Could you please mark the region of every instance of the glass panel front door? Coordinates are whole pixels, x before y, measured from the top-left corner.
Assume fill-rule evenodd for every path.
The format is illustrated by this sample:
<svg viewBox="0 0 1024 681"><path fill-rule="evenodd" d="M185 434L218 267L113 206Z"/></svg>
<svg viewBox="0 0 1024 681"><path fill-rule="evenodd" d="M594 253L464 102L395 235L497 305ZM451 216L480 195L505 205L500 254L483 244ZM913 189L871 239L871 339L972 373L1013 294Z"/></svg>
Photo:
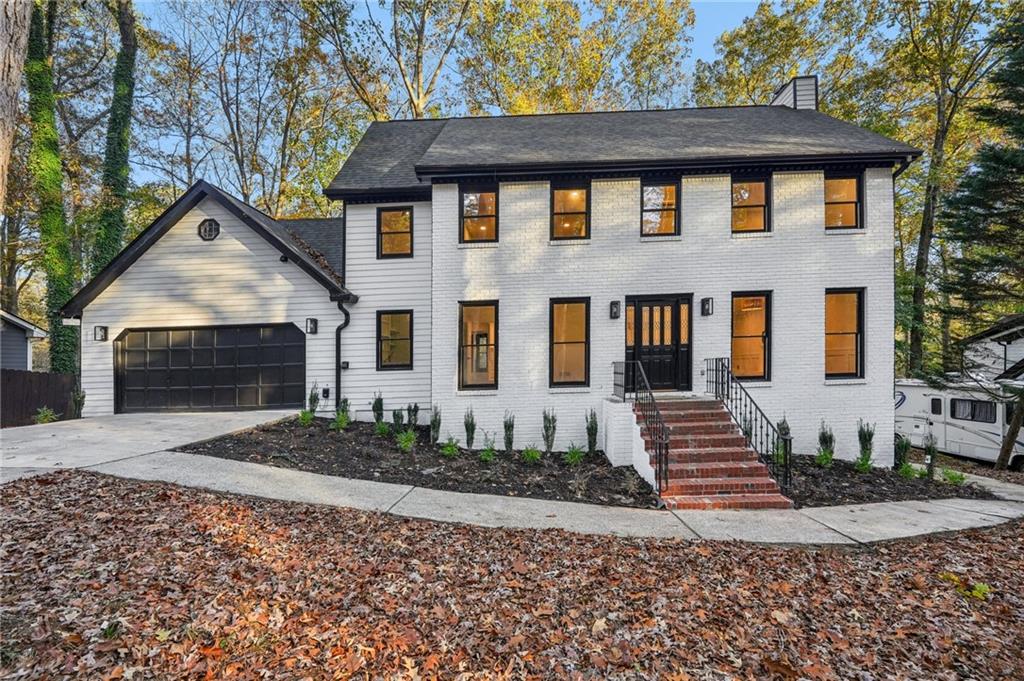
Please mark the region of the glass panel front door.
<svg viewBox="0 0 1024 681"><path fill-rule="evenodd" d="M690 296L673 297L643 298L627 298L625 319L626 325L626 361L640 361L652 390L691 390L690 331ZM627 371L627 381L633 383L632 371Z"/></svg>

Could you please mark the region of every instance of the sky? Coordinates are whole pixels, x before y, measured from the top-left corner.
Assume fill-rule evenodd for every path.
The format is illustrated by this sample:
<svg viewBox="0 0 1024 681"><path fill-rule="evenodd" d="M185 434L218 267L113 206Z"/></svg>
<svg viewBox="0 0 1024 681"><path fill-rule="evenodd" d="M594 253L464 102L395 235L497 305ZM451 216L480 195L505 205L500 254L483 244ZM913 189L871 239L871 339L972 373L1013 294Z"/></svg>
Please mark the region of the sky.
<svg viewBox="0 0 1024 681"><path fill-rule="evenodd" d="M698 58L708 62L714 58L714 41L723 32L739 26L743 19L755 12L758 3L745 0L704 2L691 0L695 15L691 59L687 66L688 71L692 72L692 67Z"/></svg>

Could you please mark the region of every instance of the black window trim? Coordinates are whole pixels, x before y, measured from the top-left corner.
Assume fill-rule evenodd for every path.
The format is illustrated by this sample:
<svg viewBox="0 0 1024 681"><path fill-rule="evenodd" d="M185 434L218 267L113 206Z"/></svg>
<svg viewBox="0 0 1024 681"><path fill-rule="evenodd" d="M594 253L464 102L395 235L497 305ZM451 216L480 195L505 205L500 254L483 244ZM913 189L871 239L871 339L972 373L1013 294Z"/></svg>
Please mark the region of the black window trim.
<svg viewBox="0 0 1024 681"><path fill-rule="evenodd" d="M864 194L863 183L863 179L864 175L863 171L824 171L824 180L835 179L852 179L856 180L856 202L855 217L857 224L853 226L831 226L825 225L825 230L832 232L860 231L865 228ZM829 202L826 195L823 206L826 208L831 203L849 203L847 202ZM823 184L823 195L824 193L824 182Z"/></svg>
<svg viewBox="0 0 1024 681"><path fill-rule="evenodd" d="M865 287L845 287L841 288L825 288L826 299L829 294L840 294L857 293L857 303L856 360L857 366L855 373L833 374L828 373L826 365L825 374L825 380L860 379L865 378ZM847 335L834 333L829 334L826 329L823 335Z"/></svg>
<svg viewBox="0 0 1024 681"><path fill-rule="evenodd" d="M549 388L590 387L591 332L590 312L591 312L590 297L578 296L574 297L549 298ZM554 313L556 304L578 304L582 302L585 306L585 372L583 381L571 381L555 382L554 377L554 348L556 344L554 337ZM578 342L573 340L572 345ZM559 344L567 344L566 341Z"/></svg>
<svg viewBox="0 0 1024 681"><path fill-rule="evenodd" d="M677 236L681 234L680 222L681 224L680 212L681 178L669 179L652 179L641 179L640 210L640 237L656 239L662 237ZM674 185L676 193L676 205L674 209L644 208L644 189L648 187L665 187ZM673 231L669 233L662 233L646 234L643 230L643 220L646 213L662 213L670 210L674 211Z"/></svg>
<svg viewBox="0 0 1024 681"><path fill-rule="evenodd" d="M987 400L981 400L969 398L951 398L949 413L950 418L961 421L965 421L994 424L998 421L998 402ZM992 420L976 418L977 405L981 403L995 405L992 411L993 416ZM967 419L961 418L956 416L956 402L969 402L971 405L971 416Z"/></svg>
<svg viewBox="0 0 1024 681"><path fill-rule="evenodd" d="M572 180L550 181L549 186L549 240L554 241L582 241L591 239L591 212L592 184L590 179L583 180ZM571 190L573 189L584 189L586 193L585 224L585 235L581 237L575 236L555 236L555 190ZM558 213L558 215L578 215L578 212L569 212L567 213Z"/></svg>
<svg viewBox="0 0 1024 681"><path fill-rule="evenodd" d="M377 206L376 212L377 259L393 259L412 258L414 254L414 206L410 205L396 205L394 206ZM384 254L382 250L383 243L382 220L382 212L400 212L408 211L409 215L409 222L410 248L408 253L394 254ZM389 234L401 234L405 232L389 232Z"/></svg>
<svg viewBox="0 0 1024 681"><path fill-rule="evenodd" d="M464 300L459 302L457 349L457 369L458 391L497 390L499 383L499 343L500 337L499 314L499 302L496 298L487 300ZM495 330L495 337L493 342L494 350L494 382L490 384L483 384L465 385L463 373L463 354L465 346L463 344L463 311L465 307L487 307L494 306Z"/></svg>
<svg viewBox="0 0 1024 681"><path fill-rule="evenodd" d="M730 329L730 365L732 354L732 343L735 338L735 324L734 303L736 298L764 296L766 308L765 313L764 350L765 360L764 375L760 377L740 377L734 375L737 380L747 382L757 382L766 383L771 381L772 320L772 290L755 290L751 291L735 291L731 293L730 308Z"/></svg>
<svg viewBox="0 0 1024 681"><path fill-rule="evenodd" d="M940 397L932 397L930 400L930 413L933 415L942 415L943 411L943 399Z"/></svg>
<svg viewBox="0 0 1024 681"><path fill-rule="evenodd" d="M460 244L498 243L499 239L500 207L500 183L475 183L473 184L459 184L459 233L458 238ZM465 215L464 198L467 193L485 193L492 191L495 195L495 211L494 215L495 225L493 239L465 240L464 223Z"/></svg>
<svg viewBox="0 0 1024 681"><path fill-rule="evenodd" d="M385 309L376 311L376 371L401 371L412 370L414 367L414 309ZM384 315L396 315L399 314L409 314L409 329L410 359L408 364L395 364L383 365L381 355L381 346L383 340L381 334L381 320Z"/></svg>
<svg viewBox="0 0 1024 681"><path fill-rule="evenodd" d="M766 173L731 173L730 178L730 233L738 235L768 233L772 233L772 205L773 201L772 172ZM735 230L732 226L732 220L733 210L737 207L734 203L733 184L745 182L765 182L765 202L764 206L765 226L763 230Z"/></svg>

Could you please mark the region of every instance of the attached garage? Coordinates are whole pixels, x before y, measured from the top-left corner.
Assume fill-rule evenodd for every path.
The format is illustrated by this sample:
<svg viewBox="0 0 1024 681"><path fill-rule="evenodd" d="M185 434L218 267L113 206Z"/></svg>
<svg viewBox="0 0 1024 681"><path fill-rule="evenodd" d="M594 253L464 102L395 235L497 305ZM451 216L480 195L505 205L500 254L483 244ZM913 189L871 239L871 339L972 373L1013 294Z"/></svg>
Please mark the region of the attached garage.
<svg viewBox="0 0 1024 681"><path fill-rule="evenodd" d="M206 327L188 329L178 328L125 330L114 343L117 360L115 383L117 412L244 409L267 408L302 408L305 395L306 359L305 334L292 324Z"/></svg>

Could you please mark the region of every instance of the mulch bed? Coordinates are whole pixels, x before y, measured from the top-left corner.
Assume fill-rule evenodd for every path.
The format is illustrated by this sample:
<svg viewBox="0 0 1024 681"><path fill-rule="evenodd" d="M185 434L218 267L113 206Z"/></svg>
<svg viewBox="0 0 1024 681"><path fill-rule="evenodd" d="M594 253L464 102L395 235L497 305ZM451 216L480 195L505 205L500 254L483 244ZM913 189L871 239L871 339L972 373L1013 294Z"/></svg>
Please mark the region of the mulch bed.
<svg viewBox="0 0 1024 681"><path fill-rule="evenodd" d="M793 456L793 488L790 495L797 507L815 507L851 504L950 498L995 499L996 495L973 484L954 485L936 480L903 478L890 468L873 468L867 473L858 472L853 463L836 459L830 468L823 468L815 464L814 456Z"/></svg>
<svg viewBox="0 0 1024 681"><path fill-rule="evenodd" d="M975 475L982 476L1014 484L1024 485L1024 471L995 470L991 462L984 462L958 458L939 453L936 462L936 469L944 467ZM910 459L916 463L924 464L924 453L922 449L911 449Z"/></svg>
<svg viewBox="0 0 1024 681"><path fill-rule="evenodd" d="M856 550L780 548L730 542L635 539L447 524L344 509L244 497L72 471L10 482L0 488L0 676L20 678L332 678L897 679L1024 679L1024 524L1020 522Z"/></svg>
<svg viewBox="0 0 1024 681"><path fill-rule="evenodd" d="M418 428L415 456L400 452L393 436L377 436L371 423L353 422L345 432L331 431L328 420L317 418L310 427L301 426L295 418L201 443L186 445L180 451L339 476L411 485L444 490L636 507L654 508L659 500L650 487L630 466L612 467L601 451L575 467L565 464L557 453L530 464L522 462L517 453L512 458L501 450L490 463L481 463L478 452L460 451L459 455L450 458L443 455L439 446L430 446L428 429ZM477 432L477 447L482 443L482 434Z"/></svg>

